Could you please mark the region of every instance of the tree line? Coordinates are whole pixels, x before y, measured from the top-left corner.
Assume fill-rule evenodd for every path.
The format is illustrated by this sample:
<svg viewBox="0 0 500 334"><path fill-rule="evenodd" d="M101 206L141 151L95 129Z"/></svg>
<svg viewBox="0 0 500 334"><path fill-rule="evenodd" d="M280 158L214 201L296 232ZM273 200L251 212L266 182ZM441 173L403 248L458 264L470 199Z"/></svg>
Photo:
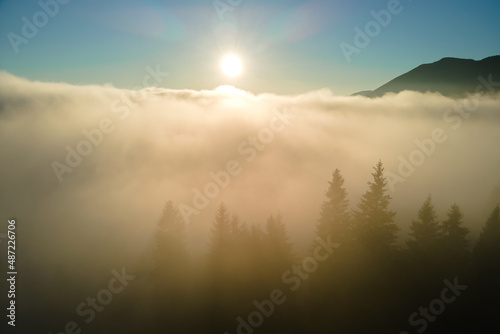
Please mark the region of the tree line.
<svg viewBox="0 0 500 334"><path fill-rule="evenodd" d="M464 226L464 214L457 204L450 205L445 220L439 220L430 194L415 213L405 247L398 244L399 227L395 222L396 212L390 209L391 200L382 162L378 162L374 167L368 187L355 208L351 208L341 172L337 168L333 173L320 210L315 232L321 240L339 245L332 254L304 279L299 290L290 292L283 279L283 274L289 270L300 270L301 257L296 253L288 235L284 217L280 214L270 215L263 226L244 223L221 202L213 220L208 251L201 261L192 259L188 250L185 224L173 201L166 202L156 229L151 269L144 283L144 293L141 298L141 328L153 333L310 333L336 332L341 333L427 333L460 332L497 333L500 326L496 320L500 310L500 287L500 206L495 206L485 220L478 240L471 242L468 228ZM273 312L269 316L256 305L270 299L270 291L286 291L286 301L279 305L273 305ZM253 317L259 309L263 320ZM455 291L454 299L448 295L446 291Z"/></svg>

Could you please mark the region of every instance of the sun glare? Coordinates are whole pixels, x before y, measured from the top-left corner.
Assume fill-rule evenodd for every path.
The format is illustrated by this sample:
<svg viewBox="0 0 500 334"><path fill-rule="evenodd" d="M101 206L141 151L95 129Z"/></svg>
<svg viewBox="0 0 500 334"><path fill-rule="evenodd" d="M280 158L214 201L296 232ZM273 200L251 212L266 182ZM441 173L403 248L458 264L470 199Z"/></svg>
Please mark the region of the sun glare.
<svg viewBox="0 0 500 334"><path fill-rule="evenodd" d="M241 74L242 70L242 63L239 57L236 56L232 54L228 54L230 55L226 55L222 61L221 66L224 73L228 76L233 77L238 76Z"/></svg>

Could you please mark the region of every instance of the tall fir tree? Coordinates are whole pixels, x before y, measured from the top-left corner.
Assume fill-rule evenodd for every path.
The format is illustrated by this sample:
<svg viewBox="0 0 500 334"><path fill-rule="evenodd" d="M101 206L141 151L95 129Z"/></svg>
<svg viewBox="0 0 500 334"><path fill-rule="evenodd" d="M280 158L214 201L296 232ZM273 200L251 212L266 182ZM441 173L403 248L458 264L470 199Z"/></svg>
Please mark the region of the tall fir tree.
<svg viewBox="0 0 500 334"><path fill-rule="evenodd" d="M188 299L191 286L191 276L189 259L189 255L186 244L185 224L176 207L172 201L167 201L157 224L157 230L155 234L155 245L152 253L153 269L151 273L150 296L153 303L152 310L149 315L151 323L157 330L177 329L182 327L185 308Z"/></svg>
<svg viewBox="0 0 500 334"><path fill-rule="evenodd" d="M157 224L157 230L155 236L155 246L153 250L153 276L155 276L160 280L182 280L181 276L185 274L185 271L188 266L189 257L186 244L185 224L172 201L167 201ZM172 285L172 282L165 281L164 284L168 284Z"/></svg>
<svg viewBox="0 0 500 334"><path fill-rule="evenodd" d="M278 266L283 267L289 266L293 262L292 249L292 245L287 234L286 226L282 219L281 213L275 216L275 217L271 215L268 219L266 223L266 235L265 239L268 247L267 247L271 254L269 254L270 257L276 260Z"/></svg>
<svg viewBox="0 0 500 334"><path fill-rule="evenodd" d="M225 314L226 310L231 308L231 295L235 294L232 284L233 282L234 268L231 268L232 252L232 233L234 224L231 221L230 215L224 203L221 203L218 208L213 223L213 227L211 231L211 237L209 242L207 275L208 283L207 291L209 295L207 299L208 304L206 307L210 310L208 314L208 322L214 332L221 330L224 323L229 320Z"/></svg>
<svg viewBox="0 0 500 334"><path fill-rule="evenodd" d="M255 259L258 255L253 248L252 236L246 224L241 222L237 215L233 215L230 221L230 232L229 237L230 239L226 247L226 251L228 255L226 262L229 270L242 282L251 279L249 272L253 267Z"/></svg>
<svg viewBox="0 0 500 334"><path fill-rule="evenodd" d="M223 332L226 328L227 324L234 320L234 315L243 313L247 301L259 294L260 275L266 274L262 269L261 251L262 247L260 238L250 232L245 223L242 223L236 215L231 215L225 205L221 203L218 208L214 219L209 248L207 274L207 306L210 310L207 321L213 332Z"/></svg>
<svg viewBox="0 0 500 334"><path fill-rule="evenodd" d="M335 169L332 176L332 180L329 183L329 187L325 195L326 198L321 207L320 218L319 218L316 232L318 236L324 239L330 236L333 241L343 244L349 236L351 225L350 212L348 211L349 207L349 201L347 197L348 193L344 187L344 179L339 169Z"/></svg>
<svg viewBox="0 0 500 334"><path fill-rule="evenodd" d="M430 195L429 195L421 207L418 212L417 220L412 221L410 228L410 238L407 243L410 250L422 254L427 254L431 255L435 252L441 237L441 231L437 215Z"/></svg>
<svg viewBox="0 0 500 334"><path fill-rule="evenodd" d="M231 222L229 213L224 203L221 203L218 208L213 225L211 238L210 243L209 255L211 261L218 262L222 260L225 256L224 255L228 250L231 240L231 233L235 228L233 223Z"/></svg>
<svg viewBox="0 0 500 334"><path fill-rule="evenodd" d="M497 272L500 276L500 205L497 205L493 210L487 220L482 230L478 240L474 248L474 258L477 265L483 271Z"/></svg>
<svg viewBox="0 0 500 334"><path fill-rule="evenodd" d="M409 296L417 292L419 293L414 296L425 296L435 293L437 281L440 285L443 274L443 259L441 256L441 245L440 241L442 241L441 228L430 194L424 202L418 211L417 219L412 221L410 225L410 237L407 241L408 251L404 253L406 257L408 267L403 268L405 275L412 277L415 281L411 289L407 292Z"/></svg>
<svg viewBox="0 0 500 334"><path fill-rule="evenodd" d="M486 221L481 232L478 240L475 245L473 254L475 274L475 289L477 292L477 300L475 304L479 306L477 310L478 314L494 314L491 310L499 310L498 301L500 298L500 267L500 205L497 205L493 210ZM494 324L499 327L497 318Z"/></svg>
<svg viewBox="0 0 500 334"><path fill-rule="evenodd" d="M379 250L383 251L388 250L394 250L394 246L399 228L394 222L395 212L389 209L391 197L387 192L387 181L384 172L383 164L380 160L374 168L374 172L372 173L373 181L368 183L369 189L361 198L358 208L354 213L354 237L360 245L370 250L375 251Z"/></svg>
<svg viewBox="0 0 500 334"><path fill-rule="evenodd" d="M447 215L447 219L442 223L442 230L443 236L442 236L445 246L454 252L460 253L467 251L468 243L467 236L469 232L467 228L463 226L464 222L463 221L464 216L460 208L457 204L453 204L448 211Z"/></svg>
<svg viewBox="0 0 500 334"><path fill-rule="evenodd" d="M469 229L463 226L463 214L460 208L457 204L452 204L448 211L446 220L442 222L441 228L442 232L442 247L445 260L449 265L450 270L458 270L465 267L468 263L469 257L469 251L468 247L469 243L467 237L469 233Z"/></svg>

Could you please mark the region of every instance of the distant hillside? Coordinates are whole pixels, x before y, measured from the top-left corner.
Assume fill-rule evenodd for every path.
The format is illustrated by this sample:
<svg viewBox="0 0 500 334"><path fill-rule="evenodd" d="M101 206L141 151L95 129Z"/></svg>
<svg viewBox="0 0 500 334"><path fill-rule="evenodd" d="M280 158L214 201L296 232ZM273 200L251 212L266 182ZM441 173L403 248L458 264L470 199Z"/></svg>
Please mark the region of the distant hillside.
<svg viewBox="0 0 500 334"><path fill-rule="evenodd" d="M356 93L352 95L361 95L369 97L379 97L390 92L397 93L404 90L411 90L421 92L438 92L445 96L458 97L466 95L467 93L474 92L479 83L478 77L482 76L487 79L490 73L493 77L493 81L500 82L500 56L492 56L479 61L469 59L449 58L445 58L433 63L421 65L372 91L365 91ZM499 87L495 87L499 91Z"/></svg>

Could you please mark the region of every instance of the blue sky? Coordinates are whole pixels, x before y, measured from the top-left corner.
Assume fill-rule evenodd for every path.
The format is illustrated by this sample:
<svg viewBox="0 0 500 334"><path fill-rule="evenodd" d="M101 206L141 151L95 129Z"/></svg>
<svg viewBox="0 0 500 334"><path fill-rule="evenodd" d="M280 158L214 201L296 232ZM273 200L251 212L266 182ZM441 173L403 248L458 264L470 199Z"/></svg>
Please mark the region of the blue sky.
<svg viewBox="0 0 500 334"><path fill-rule="evenodd" d="M295 94L326 87L338 94L350 94L359 90L373 89L420 64L436 61L446 56L479 59L500 53L500 2L496 0L465 1L423 0L401 0L396 14L391 14L391 21L370 37L369 45L358 50L348 63L340 47L342 42L355 46L355 26L364 31L367 23L374 20L371 13L387 9L392 0L357 1L341 0L306 1L296 0L219 0L232 8L222 14L215 9L213 0L154 1L112 0L72 0L58 6L57 13L48 19L46 24L39 20L38 32L17 46L18 52L14 51L9 33L25 38L22 31L24 17L33 24L34 15L43 10L37 1L0 0L0 69L32 80L66 82L74 84L111 84L117 87L130 88L141 86L146 66L157 67L170 75L157 86L179 89L211 89L220 85L229 84L257 93L268 92L283 94ZM244 60L244 74L236 79L230 79L221 73L219 63L226 52L235 52ZM41 1L50 4L49 10L54 10L53 0ZM38 14L37 19L44 20L43 14Z"/></svg>

